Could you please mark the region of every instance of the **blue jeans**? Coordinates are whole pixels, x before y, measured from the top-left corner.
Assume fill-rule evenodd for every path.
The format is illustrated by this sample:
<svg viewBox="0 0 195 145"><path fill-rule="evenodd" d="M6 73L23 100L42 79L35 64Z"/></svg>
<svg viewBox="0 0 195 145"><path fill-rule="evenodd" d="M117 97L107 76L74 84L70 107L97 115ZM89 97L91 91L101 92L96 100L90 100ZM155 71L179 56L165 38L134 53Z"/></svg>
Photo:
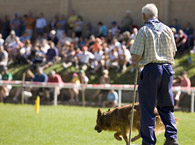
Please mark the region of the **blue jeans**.
<svg viewBox="0 0 195 145"><path fill-rule="evenodd" d="M140 111L141 115L141 124L140 133L143 140L142 142L147 144L150 145L155 145L156 141L155 132L154 133L155 127L155 121L154 109L156 105L156 101L157 103L157 108L161 118L165 126L165 137L169 139L176 138L177 138L177 132L176 123L174 117L174 102L172 90L172 85L173 75L174 73L171 65L169 64L157 63L151 63L147 65L146 65L142 71L140 75L139 85L138 89L139 93Z"/></svg>

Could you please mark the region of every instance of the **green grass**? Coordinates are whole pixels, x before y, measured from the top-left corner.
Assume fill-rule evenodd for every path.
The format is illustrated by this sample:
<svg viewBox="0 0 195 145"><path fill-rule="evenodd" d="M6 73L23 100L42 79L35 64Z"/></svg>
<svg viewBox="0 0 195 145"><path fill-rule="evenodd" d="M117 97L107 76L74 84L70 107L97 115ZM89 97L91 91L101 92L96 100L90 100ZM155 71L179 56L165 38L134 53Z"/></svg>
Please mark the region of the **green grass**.
<svg viewBox="0 0 195 145"><path fill-rule="evenodd" d="M34 110L34 106L30 105L18 105L4 104L0 104L0 144L3 145L123 145L126 143L124 141L118 142L120 141L115 140L113 136L114 132L103 132L99 134L93 130L96 122L96 114L97 108L92 108L88 107L84 108L83 107L63 106L40 106L40 113L37 117ZM175 116L180 119L178 129L178 138L181 145L195 145L194 141L195 133L195 119L194 114L180 112L176 112ZM157 136L157 145L162 145L164 141L163 133ZM141 144L141 139L135 143Z"/></svg>

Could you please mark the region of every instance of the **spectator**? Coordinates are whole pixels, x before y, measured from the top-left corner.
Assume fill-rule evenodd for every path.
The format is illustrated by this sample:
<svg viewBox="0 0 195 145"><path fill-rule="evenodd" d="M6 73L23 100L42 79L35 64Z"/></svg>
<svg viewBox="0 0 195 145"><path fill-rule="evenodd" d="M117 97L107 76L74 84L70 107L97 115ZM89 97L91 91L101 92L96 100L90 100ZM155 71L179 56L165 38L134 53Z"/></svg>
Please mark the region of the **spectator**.
<svg viewBox="0 0 195 145"><path fill-rule="evenodd" d="M115 107L117 107L118 103L118 96L117 92L113 89L111 89L108 94L107 96L107 100L103 102L102 107L105 108L106 106L114 108Z"/></svg>
<svg viewBox="0 0 195 145"><path fill-rule="evenodd" d="M108 32L107 28L101 21L99 22L98 23L98 27L99 27L98 31L98 35L96 36L101 37L103 37L101 36L106 37L107 36L107 32Z"/></svg>
<svg viewBox="0 0 195 145"><path fill-rule="evenodd" d="M13 101L18 101L18 99L19 95L23 93L25 101L28 101L28 98L31 97L32 97L31 88L32 87L21 87L19 88L18 88L13 99ZM33 80L34 76L34 75L30 69L26 70L24 79L25 83L27 81L28 82Z"/></svg>
<svg viewBox="0 0 195 145"><path fill-rule="evenodd" d="M24 41L30 40L30 38L29 34L25 31L21 37L20 36L20 41L24 43L26 42Z"/></svg>
<svg viewBox="0 0 195 145"><path fill-rule="evenodd" d="M9 93L12 88L12 86L10 85L5 85L1 87L0 90L0 97L2 102L6 101L8 99ZM9 72L7 67L4 67L2 76L2 80L10 81L13 80L12 74Z"/></svg>
<svg viewBox="0 0 195 145"><path fill-rule="evenodd" d="M114 21L110 24L112 24L111 31L112 36L115 36L116 32L118 29L117 23L118 22Z"/></svg>
<svg viewBox="0 0 195 145"><path fill-rule="evenodd" d="M83 49L82 53L80 53L77 55L79 63L79 66L84 70L86 70L88 65L89 65L90 59L94 59L94 55L90 52L88 51L88 47L87 46L83 46L83 48L81 49Z"/></svg>
<svg viewBox="0 0 195 145"><path fill-rule="evenodd" d="M78 16L78 17L74 24L74 32L76 33L76 37L81 37L82 36L83 26L83 21L81 16Z"/></svg>
<svg viewBox="0 0 195 145"><path fill-rule="evenodd" d="M73 30L71 33L70 41L74 46L74 48L77 48L78 46L79 38L77 37L75 32Z"/></svg>
<svg viewBox="0 0 195 145"><path fill-rule="evenodd" d="M46 19L44 18L44 14L42 13L41 12L39 16L36 20L36 34L37 32L36 36L41 35L43 35L45 31L45 29L47 25Z"/></svg>
<svg viewBox="0 0 195 145"><path fill-rule="evenodd" d="M193 34L193 32L194 34L193 29L190 22L187 22L186 27L184 29L185 34L188 36L188 44L191 48L193 45L193 36L194 38Z"/></svg>
<svg viewBox="0 0 195 145"><path fill-rule="evenodd" d="M119 51L118 56L118 63L117 70L118 72L120 68L122 68L122 72L125 72L126 71L126 67L127 63L131 63L129 62L131 58L131 56L130 51L127 49L125 45L122 45L122 47Z"/></svg>
<svg viewBox="0 0 195 145"><path fill-rule="evenodd" d="M187 36L183 31L182 29L179 29L178 33L178 37L176 39L176 44L177 48L180 52L184 52L187 48L188 46L187 45L187 41L188 37Z"/></svg>
<svg viewBox="0 0 195 145"><path fill-rule="evenodd" d="M100 84L110 84L110 78L108 74L109 74L108 70L104 70L101 72L103 72L102 76L100 78ZM101 105L102 101L102 99L104 92L108 92L105 90L97 90L96 92L92 97L92 99L95 99L98 95L98 105Z"/></svg>
<svg viewBox="0 0 195 145"><path fill-rule="evenodd" d="M133 20L131 16L131 11L130 10L126 10L126 14L124 18L122 19L121 24L121 31L122 33L126 31L130 31L132 28L133 24Z"/></svg>
<svg viewBox="0 0 195 145"><path fill-rule="evenodd" d="M80 70L79 75L79 77L80 83L85 85L88 84L89 80L89 79L86 75L84 70Z"/></svg>
<svg viewBox="0 0 195 145"><path fill-rule="evenodd" d="M138 32L138 30L135 26L132 30L132 34L130 36L130 40L134 40Z"/></svg>
<svg viewBox="0 0 195 145"><path fill-rule="evenodd" d="M111 67L117 67L118 65L118 53L116 49L114 47L113 50L112 48L108 54L108 60L106 61L106 65L108 69Z"/></svg>
<svg viewBox="0 0 195 145"><path fill-rule="evenodd" d="M56 31L55 30L51 30L50 33L50 35L49 35L47 40L50 41L52 41L56 46L58 43L58 39L56 35Z"/></svg>
<svg viewBox="0 0 195 145"><path fill-rule="evenodd" d="M2 34L0 32L0 46L4 46L4 39L2 38Z"/></svg>
<svg viewBox="0 0 195 145"><path fill-rule="evenodd" d="M74 28L76 20L78 19L78 17L73 9L70 16L68 19L68 29L70 30L69 35L71 33Z"/></svg>
<svg viewBox="0 0 195 145"><path fill-rule="evenodd" d="M37 69L37 73L36 73L34 78L33 79L34 82L48 82L48 78L47 73L46 75L43 71L43 68L39 67Z"/></svg>
<svg viewBox="0 0 195 145"><path fill-rule="evenodd" d="M49 77L48 82L51 83L58 83L59 85L64 83L63 82L63 81L60 75L59 74L55 74L57 73L53 70L51 70L49 74ZM55 88L57 92L57 95L61 94L60 93L60 88L61 90L60 86L59 86ZM54 88L50 89L48 91L49 94L54 93Z"/></svg>
<svg viewBox="0 0 195 145"><path fill-rule="evenodd" d="M97 30L96 30L95 26L93 26L89 21L86 25L86 29L84 35L86 37L90 37L91 35L95 35Z"/></svg>
<svg viewBox="0 0 195 145"><path fill-rule="evenodd" d="M33 31L35 23L35 20L32 14L32 12L29 12L29 14L25 20L25 24L26 30L25 30L28 34L30 38L31 39L33 35Z"/></svg>
<svg viewBox="0 0 195 145"><path fill-rule="evenodd" d="M18 14L14 14L14 19L11 20L10 25L11 29L15 31L16 35L16 36L20 36L21 32L20 33L21 22L18 16Z"/></svg>
<svg viewBox="0 0 195 145"><path fill-rule="evenodd" d="M79 100L78 96L79 98L78 94L79 96L79 89L74 87L75 88L69 89L70 97L71 97L69 101L70 103L71 101L71 103L76 101L77 103ZM74 85L79 85L80 83L80 79L79 81L78 74L77 73L73 73L71 83L76 84Z"/></svg>
<svg viewBox="0 0 195 145"><path fill-rule="evenodd" d="M187 72L183 71L181 76L179 76L179 80L176 81L175 79L173 82L173 86L186 87L188 89L190 89L191 85L191 81L190 80L187 76ZM186 95L186 93L181 92L180 89L179 87L179 92L178 90L175 96L175 109L178 109L179 108L179 104L180 98ZM187 94L189 94L188 92Z"/></svg>
<svg viewBox="0 0 195 145"><path fill-rule="evenodd" d="M56 34L59 41L62 37L64 32L65 32L66 22L64 15L61 15L58 21L57 22L57 34Z"/></svg>
<svg viewBox="0 0 195 145"><path fill-rule="evenodd" d="M3 39L5 40L10 33L10 23L9 19L7 15L5 15L2 23L2 31Z"/></svg>
<svg viewBox="0 0 195 145"><path fill-rule="evenodd" d="M6 48L10 43L14 42L17 36L15 35L15 31L13 30L11 30L10 35L6 38L5 43Z"/></svg>
<svg viewBox="0 0 195 145"><path fill-rule="evenodd" d="M58 17L56 16L55 15L50 23L49 28L50 26L50 30L57 30L57 25Z"/></svg>
<svg viewBox="0 0 195 145"><path fill-rule="evenodd" d="M178 21L175 17L175 19L173 19L171 24L170 27L171 28L175 28L176 30L176 32L177 34L180 28L179 23L178 25Z"/></svg>
<svg viewBox="0 0 195 145"><path fill-rule="evenodd" d="M3 46L0 46L0 74L7 65L8 61L8 55L7 51L5 51Z"/></svg>
<svg viewBox="0 0 195 145"><path fill-rule="evenodd" d="M32 46L31 41L30 40L26 40L23 47L19 50L19 54L16 56L17 58L18 63L20 64L31 63L29 59L30 59L31 52Z"/></svg>

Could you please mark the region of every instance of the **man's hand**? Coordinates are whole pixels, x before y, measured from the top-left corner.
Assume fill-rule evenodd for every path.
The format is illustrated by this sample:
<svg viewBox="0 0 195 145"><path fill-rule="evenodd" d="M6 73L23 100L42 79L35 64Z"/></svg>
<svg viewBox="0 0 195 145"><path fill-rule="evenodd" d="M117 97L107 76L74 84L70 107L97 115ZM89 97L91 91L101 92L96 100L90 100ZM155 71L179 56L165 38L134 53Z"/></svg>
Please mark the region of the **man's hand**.
<svg viewBox="0 0 195 145"><path fill-rule="evenodd" d="M141 56L134 54L132 56L132 63L133 67L137 67L141 58Z"/></svg>

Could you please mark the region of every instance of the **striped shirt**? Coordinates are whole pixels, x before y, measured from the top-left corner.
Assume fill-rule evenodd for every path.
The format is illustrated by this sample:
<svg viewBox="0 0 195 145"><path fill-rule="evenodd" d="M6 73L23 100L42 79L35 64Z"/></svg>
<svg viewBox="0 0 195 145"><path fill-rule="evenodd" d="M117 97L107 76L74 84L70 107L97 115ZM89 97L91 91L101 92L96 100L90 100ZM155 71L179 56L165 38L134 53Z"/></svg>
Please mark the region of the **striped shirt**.
<svg viewBox="0 0 195 145"><path fill-rule="evenodd" d="M167 26L161 23L156 19L161 25L160 31L154 29L158 28L158 24L156 27L155 23L153 24L149 24L145 23L145 25L139 30L133 45L132 44L131 50L131 54L135 54L141 56L141 61L140 59L139 65L143 66L148 64L149 63L166 63L175 64L174 59L174 55L177 49L176 48L174 37L172 32L170 28Z"/></svg>

